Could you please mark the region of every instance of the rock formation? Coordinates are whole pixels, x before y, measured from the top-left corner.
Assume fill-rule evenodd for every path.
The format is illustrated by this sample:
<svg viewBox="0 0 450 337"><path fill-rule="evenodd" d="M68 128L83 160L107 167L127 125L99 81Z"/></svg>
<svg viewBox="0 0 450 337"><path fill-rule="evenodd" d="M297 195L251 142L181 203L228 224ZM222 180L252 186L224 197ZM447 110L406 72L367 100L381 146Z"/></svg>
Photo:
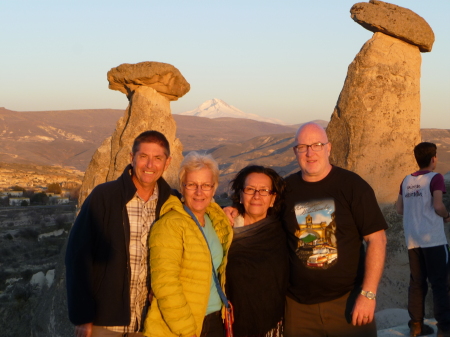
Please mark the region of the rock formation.
<svg viewBox="0 0 450 337"><path fill-rule="evenodd" d="M426 21L421 17L412 11L406 8L376 0L370 0L370 3L358 3L352 6L350 12L353 20L372 32L380 32L392 36L409 43L418 46L421 52L430 52L435 39L433 31Z"/></svg>
<svg viewBox="0 0 450 337"><path fill-rule="evenodd" d="M147 130L156 130L162 132L167 138L170 144L172 161L168 170L164 173L164 177L171 186L176 187L178 169L182 159L182 144L176 136L176 124L171 114L170 102L178 99L189 91L190 86L178 69L168 64L156 62L143 62L136 64L123 64L110 70L107 75L110 89L120 91L125 94L129 100L129 105L123 117L118 120L114 134L105 140L95 153L85 174L79 198L79 207L96 185L104 182L113 180L122 174L123 170L130 161L130 154L133 141L137 135Z"/></svg>
<svg viewBox="0 0 450 337"><path fill-rule="evenodd" d="M351 12L354 20L375 33L371 39L366 42L349 67L345 82L327 129L329 139L333 146L330 159L332 163L358 173L374 188L379 204L393 203L397 198L399 186L404 176L417 168L413 153L413 147L421 141L420 132L420 75L421 59L420 50L430 50L435 39L431 29L422 18L407 9L375 0L368 3L358 3L352 7Z"/></svg>

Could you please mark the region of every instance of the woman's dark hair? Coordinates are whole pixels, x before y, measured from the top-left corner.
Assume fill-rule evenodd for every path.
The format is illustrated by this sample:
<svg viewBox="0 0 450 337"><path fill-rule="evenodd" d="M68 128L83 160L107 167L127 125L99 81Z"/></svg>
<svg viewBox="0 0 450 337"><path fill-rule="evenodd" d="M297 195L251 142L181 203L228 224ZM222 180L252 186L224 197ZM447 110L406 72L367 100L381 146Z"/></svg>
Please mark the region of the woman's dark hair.
<svg viewBox="0 0 450 337"><path fill-rule="evenodd" d="M248 175L252 173L261 173L267 175L271 179L272 185L272 193L276 194L275 202L273 207L269 208L268 213L270 215L274 215L278 216L281 210L284 200L285 184L284 180L276 171L271 168L262 166L254 165L250 165L245 167L238 172L236 176L231 182L231 191L232 189L231 199L233 203L233 207L237 209L240 215L243 215L245 212L244 206L240 202L240 194L244 187L245 181Z"/></svg>

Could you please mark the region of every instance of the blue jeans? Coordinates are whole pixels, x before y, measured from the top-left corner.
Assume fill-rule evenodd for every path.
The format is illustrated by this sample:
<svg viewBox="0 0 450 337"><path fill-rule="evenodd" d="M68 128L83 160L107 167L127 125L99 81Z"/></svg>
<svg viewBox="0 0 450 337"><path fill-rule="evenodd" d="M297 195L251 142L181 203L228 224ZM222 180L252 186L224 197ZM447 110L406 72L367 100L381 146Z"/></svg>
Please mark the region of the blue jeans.
<svg viewBox="0 0 450 337"><path fill-rule="evenodd" d="M433 247L408 249L408 253L410 266L410 281L408 297L408 311L412 321L422 322L425 314L425 299L428 289L427 279L430 282L433 296L434 312L434 316L437 321L439 327L446 330L450 328L450 309L449 286L448 278L449 274L449 256L448 245L442 245Z"/></svg>

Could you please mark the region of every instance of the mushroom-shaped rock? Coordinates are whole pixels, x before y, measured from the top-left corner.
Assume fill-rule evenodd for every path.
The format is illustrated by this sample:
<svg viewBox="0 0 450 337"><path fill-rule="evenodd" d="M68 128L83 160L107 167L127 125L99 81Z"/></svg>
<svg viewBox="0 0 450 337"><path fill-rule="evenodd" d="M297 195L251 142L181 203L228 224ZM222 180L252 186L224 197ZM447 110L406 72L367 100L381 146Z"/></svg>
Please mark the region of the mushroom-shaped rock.
<svg viewBox="0 0 450 337"><path fill-rule="evenodd" d="M409 9L392 4L377 0L370 0L369 3L362 2L354 4L350 10L351 18L365 28L373 32L381 32L417 46L421 52L430 52L432 48L435 38L433 30L423 18Z"/></svg>
<svg viewBox="0 0 450 337"><path fill-rule="evenodd" d="M107 73L107 77L110 89L120 91L125 94L130 99L132 93L140 86L147 86L152 88L162 95L166 97L171 101L175 101L187 93L191 89L189 84L177 68L170 64L158 62L142 62L135 64L124 64L112 69Z"/></svg>
<svg viewBox="0 0 450 337"><path fill-rule="evenodd" d="M327 129L328 139L333 146L330 158L331 163L357 173L371 185L375 192L378 202L385 205L393 203L398 197L398 185L406 175L414 170L416 165L413 153L414 146L420 142L420 77L421 55L417 47L378 31L362 48L348 68L347 76L336 106Z"/></svg>
<svg viewBox="0 0 450 337"><path fill-rule="evenodd" d="M135 138L141 133L148 130L154 130L163 133L169 142L172 160L170 166L164 173L163 178L175 189L178 185L178 169L183 158L182 153L182 144L176 136L176 124L170 110L170 101L176 100L189 91L190 86L178 69L169 64L156 62L144 62L136 64L123 64L110 70L107 75L110 89L119 91L127 95L129 102L128 106L123 117L118 120L115 130L111 137L105 140L95 153L85 173L79 197L79 205L81 206L84 200L96 185L116 179L121 175L124 169L130 162L130 153Z"/></svg>

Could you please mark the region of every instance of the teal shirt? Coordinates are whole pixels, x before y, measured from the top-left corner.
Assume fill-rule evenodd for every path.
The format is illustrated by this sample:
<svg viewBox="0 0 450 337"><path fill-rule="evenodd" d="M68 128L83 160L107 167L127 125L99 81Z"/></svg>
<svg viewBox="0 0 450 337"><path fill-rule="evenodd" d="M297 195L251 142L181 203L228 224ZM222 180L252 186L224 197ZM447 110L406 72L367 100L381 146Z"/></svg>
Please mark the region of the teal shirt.
<svg viewBox="0 0 450 337"><path fill-rule="evenodd" d="M208 215L205 214L204 218L205 220L205 227L201 227L206 237L211 253L213 261L213 265L217 276L217 270L222 262L223 258L223 249L218 237L213 227L211 220ZM213 276L211 272L211 281L210 294L207 308L206 315L221 310L222 303L218 292L216 286Z"/></svg>

